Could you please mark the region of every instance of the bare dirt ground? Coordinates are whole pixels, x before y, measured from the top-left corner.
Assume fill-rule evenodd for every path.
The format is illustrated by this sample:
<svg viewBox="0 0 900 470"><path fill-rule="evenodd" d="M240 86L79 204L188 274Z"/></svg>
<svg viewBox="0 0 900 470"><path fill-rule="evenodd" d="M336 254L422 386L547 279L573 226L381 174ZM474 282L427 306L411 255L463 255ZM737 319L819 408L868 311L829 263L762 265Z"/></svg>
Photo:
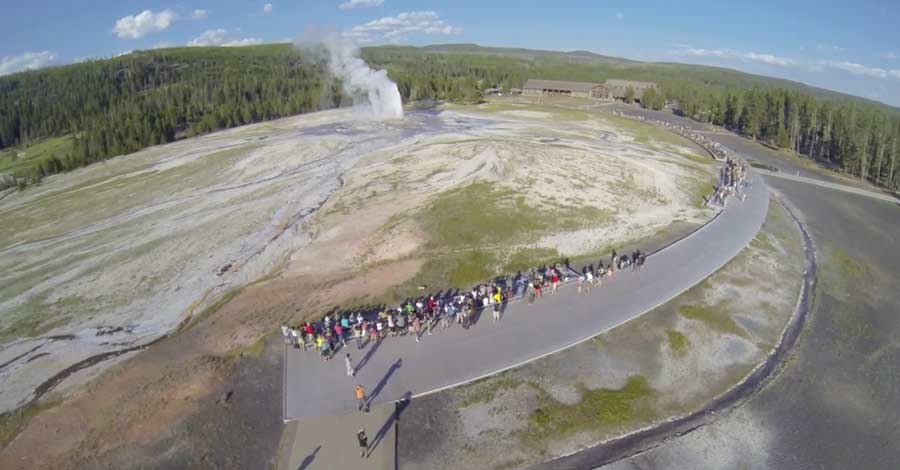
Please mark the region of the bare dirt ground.
<svg viewBox="0 0 900 470"><path fill-rule="evenodd" d="M564 210L586 204L612 214L597 224L578 224L577 231L593 230L572 246L564 246L551 236L574 228L561 223L525 243L574 253L654 234L673 224L702 220L710 214L694 207L697 186L677 181L702 181L714 170L686 155L696 151L685 143L660 142L655 148L601 119L552 109L499 109L486 108L420 113L401 123L344 123L341 111L305 116L237 129L146 151L55 178L42 187L3 199L0 216L17 224L0 251L0 265L17 264L0 279L5 338L0 385L5 410L27 401L34 386L82 357L155 339L189 318L191 327L148 348L75 374L31 407L4 415L4 433L18 436L0 451L0 468L124 468L132 466L242 468L269 449L261 443L243 456L222 451L251 433L269 436L272 402L258 399L241 402L241 396L269 397L281 377L268 349L258 352L259 340L285 322L305 318L415 279L424 264L422 247L434 236L415 223L435 197L479 180L503 187L537 211ZM535 121L536 113L556 115L553 125ZM652 216L628 217L629 203ZM531 181L529 168L545 179ZM209 307L219 307L212 316L202 314Z"/></svg>

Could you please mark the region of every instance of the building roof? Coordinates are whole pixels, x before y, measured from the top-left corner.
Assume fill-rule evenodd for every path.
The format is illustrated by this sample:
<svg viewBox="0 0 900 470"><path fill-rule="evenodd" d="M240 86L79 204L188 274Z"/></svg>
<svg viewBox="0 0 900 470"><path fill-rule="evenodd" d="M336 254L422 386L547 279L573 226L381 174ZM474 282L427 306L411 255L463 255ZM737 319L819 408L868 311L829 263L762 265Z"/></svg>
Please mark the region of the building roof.
<svg viewBox="0 0 900 470"><path fill-rule="evenodd" d="M648 82L628 80L614 79L609 79L604 83L609 87L627 87L631 86L633 88L645 88L654 87L657 85L652 82Z"/></svg>
<svg viewBox="0 0 900 470"><path fill-rule="evenodd" d="M526 89L547 89L589 93L592 89L603 85L598 83L564 81L528 79L523 88Z"/></svg>

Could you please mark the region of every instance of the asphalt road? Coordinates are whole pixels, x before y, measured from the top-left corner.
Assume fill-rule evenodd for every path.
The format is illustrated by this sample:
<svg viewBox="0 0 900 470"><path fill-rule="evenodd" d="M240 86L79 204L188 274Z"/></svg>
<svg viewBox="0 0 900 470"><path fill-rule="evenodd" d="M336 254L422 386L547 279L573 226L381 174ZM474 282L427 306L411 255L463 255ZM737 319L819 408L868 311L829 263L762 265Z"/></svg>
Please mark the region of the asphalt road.
<svg viewBox="0 0 900 470"><path fill-rule="evenodd" d="M387 403L406 397L416 397L483 377L527 362L571 346L637 317L692 287L720 268L740 252L758 232L765 218L769 201L768 188L759 176L753 175L754 183L745 202L732 201L726 210L711 222L687 237L648 258L646 266L639 272L623 271L588 294L578 295L573 287L565 289L557 296L546 295L532 306L519 302L510 303L504 311L501 324L493 325L488 311L470 331L455 326L447 330L436 329L433 336L424 335L419 344L411 337L388 338L380 343L358 350L354 344L338 352L335 359L325 362L313 351L285 349L285 420L341 414L355 411L354 384L362 384L374 404ZM349 350L354 366L360 367L355 378L347 377L343 357Z"/></svg>

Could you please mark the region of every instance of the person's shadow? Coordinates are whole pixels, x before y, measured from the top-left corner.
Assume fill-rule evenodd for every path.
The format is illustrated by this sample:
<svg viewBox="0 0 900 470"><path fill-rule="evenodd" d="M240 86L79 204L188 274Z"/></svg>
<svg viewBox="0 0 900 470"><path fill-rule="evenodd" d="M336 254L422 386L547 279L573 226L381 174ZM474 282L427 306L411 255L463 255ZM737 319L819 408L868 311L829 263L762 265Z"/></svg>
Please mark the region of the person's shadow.
<svg viewBox="0 0 900 470"><path fill-rule="evenodd" d="M380 381L375 388L370 396L369 395L368 403L372 403L382 390L396 370L402 367L402 358L398 358L391 366L385 375Z"/></svg>
<svg viewBox="0 0 900 470"><path fill-rule="evenodd" d="M407 391L400 400L395 402L395 410L388 419L382 426L377 433L368 451L369 455L374 451L382 440L387 434L392 426L398 421L400 416L409 404L411 400L411 392Z"/></svg>
<svg viewBox="0 0 900 470"><path fill-rule="evenodd" d="M306 456L300 464L297 470L304 470L308 469L314 460L317 453L321 448L320 444L312 453Z"/></svg>
<svg viewBox="0 0 900 470"><path fill-rule="evenodd" d="M356 366L353 371L357 372L360 371L367 363L375 353L380 346L383 340L379 340L374 342L364 356Z"/></svg>

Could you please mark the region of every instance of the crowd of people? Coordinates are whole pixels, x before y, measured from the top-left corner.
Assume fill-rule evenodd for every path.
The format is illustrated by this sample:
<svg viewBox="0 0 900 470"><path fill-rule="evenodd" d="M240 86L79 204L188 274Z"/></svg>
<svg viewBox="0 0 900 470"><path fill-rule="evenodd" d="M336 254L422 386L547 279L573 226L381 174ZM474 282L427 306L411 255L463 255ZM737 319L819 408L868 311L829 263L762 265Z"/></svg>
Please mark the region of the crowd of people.
<svg viewBox="0 0 900 470"><path fill-rule="evenodd" d="M736 198L741 201L745 201L746 193L742 189L749 188L752 181L746 178L748 169L746 163L733 158L728 157L720 170L718 183L714 188L712 195L706 201L707 205L716 204L722 207L726 207L729 198Z"/></svg>
<svg viewBox="0 0 900 470"><path fill-rule="evenodd" d="M525 273L519 272L511 276L501 276L487 283L478 284L469 290L455 290L407 300L396 307L382 308L367 312L362 311L326 314L321 320L294 326L281 326L285 342L293 348L317 351L324 361L330 360L337 351L355 342L357 348L362 349L369 343L379 342L388 337L411 336L419 343L422 337L456 325L465 329L472 327L484 313L490 311L492 324L500 324L507 302L524 299L531 306L544 295L555 295L561 285L576 281L578 294L602 286L602 279L613 278L616 272L628 269L639 271L646 262L647 254L639 250L620 255L614 249L607 265L602 261L584 266L579 270L571 266L567 259L552 265L544 265ZM348 364L348 375L352 368Z"/></svg>
<svg viewBox="0 0 900 470"><path fill-rule="evenodd" d="M716 158L720 160L726 159L732 152L725 146L708 138L704 135L698 133L689 127L660 120L647 118L639 115L634 115L617 110L613 110L612 114L617 116L649 123L666 128L687 138L702 146L715 155Z"/></svg>
<svg viewBox="0 0 900 470"><path fill-rule="evenodd" d="M747 164L731 156L732 152L725 146L693 131L688 127L638 115L634 115L618 110L613 110L612 114L617 116L649 123L669 129L699 144L715 155L717 159L724 160L724 164L720 170L719 181L710 194L704 198L707 206L717 205L724 208L730 198L736 198L743 201L747 195L741 189L750 186L750 181L745 178L747 174Z"/></svg>

